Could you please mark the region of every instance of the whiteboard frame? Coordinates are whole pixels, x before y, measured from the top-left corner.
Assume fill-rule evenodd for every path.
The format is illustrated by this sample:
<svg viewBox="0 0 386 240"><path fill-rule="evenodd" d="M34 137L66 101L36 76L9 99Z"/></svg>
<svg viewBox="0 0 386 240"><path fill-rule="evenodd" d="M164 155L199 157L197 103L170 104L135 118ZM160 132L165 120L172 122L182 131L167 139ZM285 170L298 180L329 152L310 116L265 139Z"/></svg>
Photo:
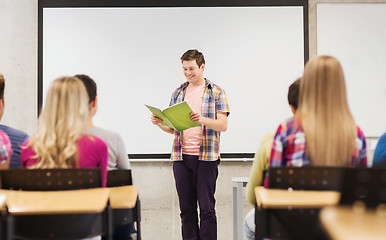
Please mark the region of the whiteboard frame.
<svg viewBox="0 0 386 240"><path fill-rule="evenodd" d="M187 0L183 1L175 0L164 0L160 1L154 0L145 1L139 0L38 0L38 84L37 88L38 92L38 115L40 114L43 103L43 18L43 8L89 8L128 7L135 8L139 7L143 8L162 7L274 7L299 6L303 8L303 28L304 60L304 64L309 60L309 32L308 9L308 0L232 0L207 1L203 0ZM170 159L170 154L129 154L129 159ZM244 159L253 158L254 153L221 153L221 158L236 159Z"/></svg>

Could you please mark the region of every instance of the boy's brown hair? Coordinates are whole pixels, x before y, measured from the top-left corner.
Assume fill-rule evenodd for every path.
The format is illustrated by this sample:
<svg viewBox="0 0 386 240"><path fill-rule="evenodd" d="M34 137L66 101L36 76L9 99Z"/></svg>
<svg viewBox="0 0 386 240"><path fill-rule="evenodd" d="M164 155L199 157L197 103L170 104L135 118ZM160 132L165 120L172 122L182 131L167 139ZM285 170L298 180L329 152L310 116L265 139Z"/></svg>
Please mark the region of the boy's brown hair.
<svg viewBox="0 0 386 240"><path fill-rule="evenodd" d="M300 88L300 84L301 78L299 78L291 84L289 88L287 97L288 99L288 103L293 106L296 111L298 107L299 96Z"/></svg>
<svg viewBox="0 0 386 240"><path fill-rule="evenodd" d="M181 59L181 62L186 61L195 60L198 66L201 67L202 64L205 64L205 60L203 54L196 49L192 49L185 52L180 59Z"/></svg>

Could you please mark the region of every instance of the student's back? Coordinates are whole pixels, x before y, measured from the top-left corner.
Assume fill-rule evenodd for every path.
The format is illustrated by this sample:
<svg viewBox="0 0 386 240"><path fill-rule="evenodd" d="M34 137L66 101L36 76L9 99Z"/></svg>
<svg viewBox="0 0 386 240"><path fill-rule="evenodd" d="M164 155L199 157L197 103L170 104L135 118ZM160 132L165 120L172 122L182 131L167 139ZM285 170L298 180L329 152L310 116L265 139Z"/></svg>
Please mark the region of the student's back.
<svg viewBox="0 0 386 240"><path fill-rule="evenodd" d="M98 127L94 127L92 128L88 128L83 132L87 134L96 136L102 139L107 144L108 148L109 161L108 162L108 170L119 169L130 169L130 163L128 159L123 140L119 134L113 131L112 131Z"/></svg>
<svg viewBox="0 0 386 240"><path fill-rule="evenodd" d="M71 168L75 167L86 168L101 168L103 185L105 186L107 173L107 160L108 156L107 149L107 145L100 139L94 136L82 134L84 129L88 114L88 100L86 91L84 85L79 79L72 77L61 77L52 82L48 91L46 101L45 107L39 119L38 132L24 143L22 148L21 155L22 166L30 168Z"/></svg>
<svg viewBox="0 0 386 240"><path fill-rule="evenodd" d="M82 168L105 168L108 166L100 159L107 159L107 152L106 154L107 147L104 141L97 137L90 135L85 135L81 136L77 143L78 151L78 162L74 162L70 167L77 168L77 167ZM26 140L21 148L23 148L21 156L21 164L23 168L27 168L32 167L37 163L38 159L35 152L32 147L28 147L30 141Z"/></svg>
<svg viewBox="0 0 386 240"><path fill-rule="evenodd" d="M13 152L11 156L10 164L10 168L21 168L21 159L20 161L21 146L23 142L27 140L29 136L26 133L16 129L10 127L5 125L0 125L0 129L8 135L12 145Z"/></svg>
<svg viewBox="0 0 386 240"><path fill-rule="evenodd" d="M326 56L319 56L309 61L306 65L300 87L299 107L295 117L288 120L279 126L274 139L271 153L270 164L271 167L285 166L295 166L299 167L308 165L331 166L367 166L366 144L364 134L356 125L349 109L346 94L345 82L342 68L338 60L332 57Z"/></svg>
<svg viewBox="0 0 386 240"><path fill-rule="evenodd" d="M89 110L89 114L86 123L86 128L84 131L84 133L96 136L102 139L107 144L109 157L108 158L108 170L119 169L131 169L130 164L124 143L122 137L116 132L98 127L93 124L93 118L96 113L98 108L97 87L96 82L92 78L87 75L83 74L79 74L74 76L82 81L87 91L89 99L89 104L88 106Z"/></svg>
<svg viewBox="0 0 386 240"><path fill-rule="evenodd" d="M386 133L384 133L379 139L376 147L374 153L373 157L373 161L372 165L373 167L382 168L386 168Z"/></svg>

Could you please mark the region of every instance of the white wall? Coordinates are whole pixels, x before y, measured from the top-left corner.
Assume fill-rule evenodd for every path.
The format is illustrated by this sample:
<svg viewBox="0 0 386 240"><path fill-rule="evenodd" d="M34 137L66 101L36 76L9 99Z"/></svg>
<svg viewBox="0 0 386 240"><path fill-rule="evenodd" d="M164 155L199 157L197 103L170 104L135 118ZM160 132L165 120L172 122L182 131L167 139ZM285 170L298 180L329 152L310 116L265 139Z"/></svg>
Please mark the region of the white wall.
<svg viewBox="0 0 386 240"><path fill-rule="evenodd" d="M34 132L36 128L37 118L37 0L0 0L0 71L4 76L6 80L5 95L5 112L1 123L23 130L30 134Z"/></svg>

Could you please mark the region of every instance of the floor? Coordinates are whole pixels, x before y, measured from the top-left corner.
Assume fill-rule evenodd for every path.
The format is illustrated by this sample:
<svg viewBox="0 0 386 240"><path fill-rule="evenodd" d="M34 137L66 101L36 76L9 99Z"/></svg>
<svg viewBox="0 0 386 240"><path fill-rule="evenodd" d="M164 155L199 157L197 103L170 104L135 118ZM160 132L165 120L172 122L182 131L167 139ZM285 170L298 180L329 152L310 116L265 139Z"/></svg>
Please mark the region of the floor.
<svg viewBox="0 0 386 240"><path fill-rule="evenodd" d="M179 212L178 205L172 208L174 209L169 208L159 209L142 209L141 213L142 215L141 228L142 226L142 238L145 240L177 240L181 239L181 230ZM233 240L233 214L232 199L228 202L218 202L216 206L217 217L218 223L218 240ZM254 206L248 205L246 202L244 205L244 216Z"/></svg>

